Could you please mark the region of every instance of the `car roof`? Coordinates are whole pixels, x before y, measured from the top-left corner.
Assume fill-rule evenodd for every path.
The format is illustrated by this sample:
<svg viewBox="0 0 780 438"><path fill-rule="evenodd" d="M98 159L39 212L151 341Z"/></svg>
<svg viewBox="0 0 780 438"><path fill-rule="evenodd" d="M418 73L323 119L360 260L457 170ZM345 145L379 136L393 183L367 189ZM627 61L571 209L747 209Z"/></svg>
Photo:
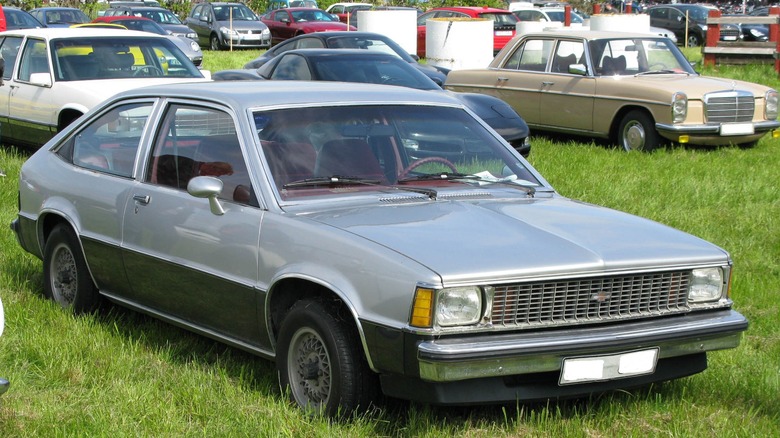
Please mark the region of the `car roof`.
<svg viewBox="0 0 780 438"><path fill-rule="evenodd" d="M511 12L507 10L503 9L487 7L477 6L459 6L455 7L443 7L433 8L429 11L440 10L465 11L470 11L476 13L499 13L511 14Z"/></svg>
<svg viewBox="0 0 780 438"><path fill-rule="evenodd" d="M525 34L521 38L533 36L539 38L579 38L587 40L606 39L641 38L645 39L649 38L651 39L655 38L660 39L666 38L655 34L640 32L629 32L603 31L595 31L586 29L574 28L577 30L563 30L559 31L547 30L543 32L537 32Z"/></svg>
<svg viewBox="0 0 780 438"><path fill-rule="evenodd" d="M118 35L115 30L96 28L92 27L82 28L42 28L13 30L2 33L3 35L7 35L11 34L15 35L40 37L45 39L66 38L101 37L109 37L116 38ZM131 37L158 38L167 39L165 36L153 34L147 32L133 31L129 30L121 34L122 37Z"/></svg>
<svg viewBox="0 0 780 438"><path fill-rule="evenodd" d="M317 81L259 81L252 81L249 87L247 81L222 81L167 84L138 88L120 93L112 99L143 97L172 97L204 99L218 103L224 103L238 109L243 108L313 105L330 105L359 104L382 105L393 104L426 103L462 106L461 102L445 93L432 93L428 91L402 87L360 83L351 83L347 85L339 82Z"/></svg>
<svg viewBox="0 0 780 438"><path fill-rule="evenodd" d="M351 57L374 58L386 58L400 60L396 55L389 53L359 49L338 49L338 50L323 48L302 48L286 51L278 56L283 56L292 53L297 53L302 54L308 57Z"/></svg>

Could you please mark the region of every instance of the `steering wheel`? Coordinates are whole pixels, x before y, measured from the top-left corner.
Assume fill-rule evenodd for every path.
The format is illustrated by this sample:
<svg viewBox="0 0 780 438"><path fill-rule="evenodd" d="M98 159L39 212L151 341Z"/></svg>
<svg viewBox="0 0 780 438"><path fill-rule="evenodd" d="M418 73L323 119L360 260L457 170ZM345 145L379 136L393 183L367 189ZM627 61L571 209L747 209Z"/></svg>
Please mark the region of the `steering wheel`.
<svg viewBox="0 0 780 438"><path fill-rule="evenodd" d="M404 169L401 172L398 176L399 180L406 178L413 170L420 166L428 163L435 162L442 164L449 168L453 173L457 173L457 169L453 163L446 159L441 157L428 157L413 162Z"/></svg>
<svg viewBox="0 0 780 438"><path fill-rule="evenodd" d="M668 69L667 65L665 63L661 62L657 62L648 66L648 70L650 71L657 70L664 70Z"/></svg>
<svg viewBox="0 0 780 438"><path fill-rule="evenodd" d="M155 66L147 65L142 66L138 66L134 72L132 76L165 76L162 70Z"/></svg>

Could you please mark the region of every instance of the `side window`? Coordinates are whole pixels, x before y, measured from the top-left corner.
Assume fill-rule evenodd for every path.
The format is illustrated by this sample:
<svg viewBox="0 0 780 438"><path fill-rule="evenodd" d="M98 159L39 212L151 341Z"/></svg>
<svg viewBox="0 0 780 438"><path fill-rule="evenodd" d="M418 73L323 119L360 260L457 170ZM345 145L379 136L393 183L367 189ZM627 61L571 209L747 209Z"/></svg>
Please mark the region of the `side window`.
<svg viewBox="0 0 780 438"><path fill-rule="evenodd" d="M272 73L270 78L278 80L311 80L311 75L306 62L301 56L293 55L292 56L288 55L281 59Z"/></svg>
<svg viewBox="0 0 780 438"><path fill-rule="evenodd" d="M45 73L49 72L49 67L46 48L46 44L43 40L28 39L25 43L20 64L18 79L24 81L29 81L32 74L37 73Z"/></svg>
<svg viewBox="0 0 780 438"><path fill-rule="evenodd" d="M2 77L5 81L11 78L21 45L22 41L22 37L5 37L0 44L0 52L5 62L5 69L3 72Z"/></svg>
<svg viewBox="0 0 780 438"><path fill-rule="evenodd" d="M125 177L131 177L135 163L141 136L152 108L152 102L137 103L121 105L112 109L85 127L64 144L56 153L77 166Z"/></svg>
<svg viewBox="0 0 780 438"><path fill-rule="evenodd" d="M297 41L297 48L323 48L325 47L324 43L321 39L317 38L302 38Z"/></svg>
<svg viewBox="0 0 780 438"><path fill-rule="evenodd" d="M175 104L170 106L166 112L162 125L164 129L158 133L148 165L145 180L150 183L185 190L190 179L199 176L210 176L220 179L223 183L223 189L219 198L228 201L251 205L257 205L251 186L249 175L238 137L233 118L227 113L216 109Z"/></svg>
<svg viewBox="0 0 780 438"><path fill-rule="evenodd" d="M556 51L551 64L551 72L558 73L569 73L569 65L582 63L581 59L584 53L584 47L581 42L571 41L560 41L556 49Z"/></svg>
<svg viewBox="0 0 780 438"><path fill-rule="evenodd" d="M505 64L503 68L515 70L545 71L553 44L553 40L533 39L528 39L510 57Z"/></svg>

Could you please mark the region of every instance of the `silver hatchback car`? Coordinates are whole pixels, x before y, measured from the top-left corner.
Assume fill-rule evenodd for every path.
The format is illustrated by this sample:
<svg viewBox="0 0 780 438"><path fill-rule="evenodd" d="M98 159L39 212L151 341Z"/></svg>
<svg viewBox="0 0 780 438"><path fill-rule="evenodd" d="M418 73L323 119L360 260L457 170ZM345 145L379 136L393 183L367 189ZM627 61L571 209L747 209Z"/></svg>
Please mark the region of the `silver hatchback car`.
<svg viewBox="0 0 780 438"><path fill-rule="evenodd" d="M68 127L27 160L20 173L19 215L11 224L22 247L43 260L44 294L74 312L92 311L104 298L274 361L292 400L305 408L335 416L370 406L382 392L390 396L437 404L471 404L577 396L687 376L705 370L709 351L737 347L748 322L732 308L729 292L732 260L724 250L693 236L646 219L564 198L487 124L447 94L382 85L321 82L259 82L250 87L241 81L157 86L128 91L110 99Z"/></svg>

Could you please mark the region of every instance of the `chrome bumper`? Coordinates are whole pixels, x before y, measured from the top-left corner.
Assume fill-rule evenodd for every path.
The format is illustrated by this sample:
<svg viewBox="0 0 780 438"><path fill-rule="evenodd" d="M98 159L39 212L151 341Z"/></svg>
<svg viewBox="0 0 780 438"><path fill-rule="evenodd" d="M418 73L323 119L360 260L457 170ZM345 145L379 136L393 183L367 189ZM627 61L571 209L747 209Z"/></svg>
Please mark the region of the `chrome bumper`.
<svg viewBox="0 0 780 438"><path fill-rule="evenodd" d="M600 327L578 327L560 330L548 330L540 332L491 336L424 341L418 345L419 370L421 379L433 382L445 382L490 377L497 377L559 371L564 358L575 356L597 355L630 351L643 348L658 347L660 359L735 347L739 345L742 331L747 330L748 322L741 314L731 310L723 310L675 317L650 319Z"/></svg>
<svg viewBox="0 0 780 438"><path fill-rule="evenodd" d="M705 125L677 125L660 123L656 123L656 129L661 132L671 133L677 135L682 135L686 134L695 135L720 135L721 124ZM755 133L761 133L780 128L780 121L764 121L753 123Z"/></svg>

